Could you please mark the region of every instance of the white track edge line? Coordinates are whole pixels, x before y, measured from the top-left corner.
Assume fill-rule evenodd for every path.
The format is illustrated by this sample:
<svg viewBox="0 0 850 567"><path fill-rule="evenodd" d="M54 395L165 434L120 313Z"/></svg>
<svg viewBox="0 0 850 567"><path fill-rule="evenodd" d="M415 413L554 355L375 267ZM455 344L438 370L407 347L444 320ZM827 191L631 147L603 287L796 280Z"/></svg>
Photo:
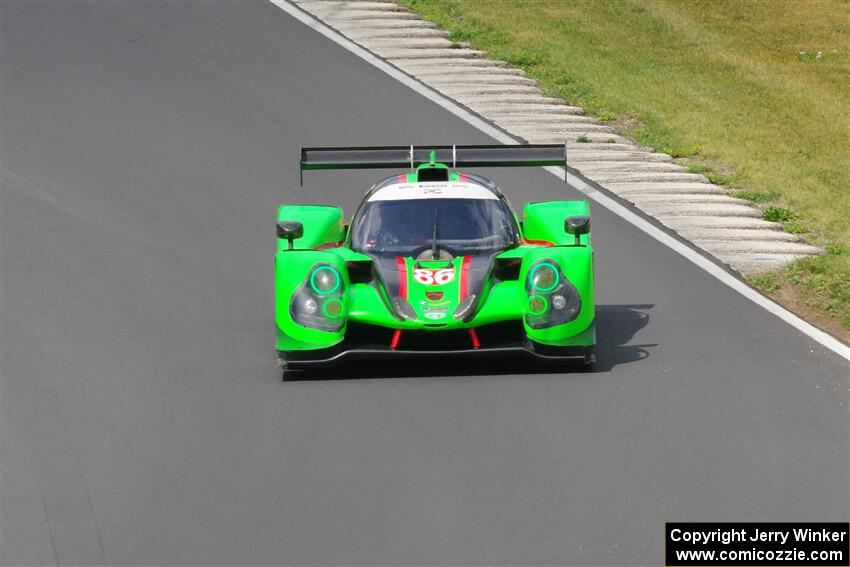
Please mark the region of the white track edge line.
<svg viewBox="0 0 850 567"><path fill-rule="evenodd" d="M745 297L784 321L823 346L850 362L850 347L760 293L710 260L668 234L637 214L569 172L566 181L577 190L688 260ZM270 2L294 18L362 59L479 130L505 145L519 145L517 141L430 87L422 83L338 32L287 0L270 0ZM547 166L546 170L564 180L564 168Z"/></svg>

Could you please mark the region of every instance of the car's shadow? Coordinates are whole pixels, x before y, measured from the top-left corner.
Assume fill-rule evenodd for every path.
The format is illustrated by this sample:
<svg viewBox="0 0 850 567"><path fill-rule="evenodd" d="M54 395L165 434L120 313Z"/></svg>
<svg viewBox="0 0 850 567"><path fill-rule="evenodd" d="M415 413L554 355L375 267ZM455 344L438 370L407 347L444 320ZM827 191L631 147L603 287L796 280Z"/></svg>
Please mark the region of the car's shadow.
<svg viewBox="0 0 850 567"><path fill-rule="evenodd" d="M650 356L649 348L657 346L657 343L649 344L631 344L634 338L640 330L649 324L650 318L648 311L653 308L654 304L637 304L633 305L600 305L596 307L597 337L596 354L597 358L596 371L609 371L617 365L631 363L645 359Z"/></svg>
<svg viewBox="0 0 850 567"><path fill-rule="evenodd" d="M311 380L328 380L378 378L410 378L448 376L472 376L489 375L606 372L618 365L638 362L650 356L649 349L657 344L631 344L632 340L639 331L649 323L650 317L647 312L655 306L648 304L636 305L598 305L596 312L597 329L596 364L587 368L581 360L555 364L540 363L530 356L518 356L488 358L459 356L432 358L393 360L349 360L335 367L301 371L286 371L286 381Z"/></svg>

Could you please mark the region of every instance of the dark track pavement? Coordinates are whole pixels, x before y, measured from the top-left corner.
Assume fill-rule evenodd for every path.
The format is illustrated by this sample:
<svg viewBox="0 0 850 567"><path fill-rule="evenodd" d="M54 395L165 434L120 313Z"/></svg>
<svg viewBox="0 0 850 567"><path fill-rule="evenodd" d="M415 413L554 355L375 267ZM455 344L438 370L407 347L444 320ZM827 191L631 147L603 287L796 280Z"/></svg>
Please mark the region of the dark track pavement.
<svg viewBox="0 0 850 567"><path fill-rule="evenodd" d="M600 372L532 372L522 361L475 366L440 359L426 364L345 367L333 379L281 383L273 352L273 222L278 201L340 202L349 212L376 174L311 173L298 188L298 145L408 144L489 142L487 138L265 2L2 2L2 275L2 438L2 564L662 564L663 522L677 520L838 520L848 518L848 364L602 208L593 208L599 287ZM545 172L501 171L491 173L515 201L576 197L576 193Z"/></svg>

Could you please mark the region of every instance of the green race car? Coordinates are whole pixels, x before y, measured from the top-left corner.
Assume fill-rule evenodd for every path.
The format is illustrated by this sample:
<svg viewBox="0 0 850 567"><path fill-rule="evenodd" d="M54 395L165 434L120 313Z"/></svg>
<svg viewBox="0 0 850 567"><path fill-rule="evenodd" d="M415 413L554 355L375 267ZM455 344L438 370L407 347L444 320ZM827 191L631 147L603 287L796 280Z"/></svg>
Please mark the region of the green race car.
<svg viewBox="0 0 850 567"><path fill-rule="evenodd" d="M595 362L594 272L587 201L552 201L525 204L520 221L499 189L487 178L455 170L459 167L566 166L566 147L561 145L528 145L520 146L467 146L351 148L303 148L300 170L327 169L385 168L410 169L377 182L369 191L347 225L341 208L327 205L280 205L277 215L276 294L276 348L285 378L288 370L332 364L349 357L524 354L546 360L581 359L587 364Z"/></svg>

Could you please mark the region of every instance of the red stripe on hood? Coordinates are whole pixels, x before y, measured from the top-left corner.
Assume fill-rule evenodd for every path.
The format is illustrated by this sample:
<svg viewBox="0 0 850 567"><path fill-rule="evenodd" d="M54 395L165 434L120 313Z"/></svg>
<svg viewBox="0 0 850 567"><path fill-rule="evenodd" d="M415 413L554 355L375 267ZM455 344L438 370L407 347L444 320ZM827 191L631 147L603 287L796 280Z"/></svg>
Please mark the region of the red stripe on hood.
<svg viewBox="0 0 850 567"><path fill-rule="evenodd" d="M398 256L400 257L396 257L397 270L399 279L399 294L402 298L407 299L408 291L408 276L406 264L404 257Z"/></svg>
<svg viewBox="0 0 850 567"><path fill-rule="evenodd" d="M459 301L463 301L468 294L469 278L469 268L472 257L470 256L465 256L462 261L460 270L459 291Z"/></svg>

